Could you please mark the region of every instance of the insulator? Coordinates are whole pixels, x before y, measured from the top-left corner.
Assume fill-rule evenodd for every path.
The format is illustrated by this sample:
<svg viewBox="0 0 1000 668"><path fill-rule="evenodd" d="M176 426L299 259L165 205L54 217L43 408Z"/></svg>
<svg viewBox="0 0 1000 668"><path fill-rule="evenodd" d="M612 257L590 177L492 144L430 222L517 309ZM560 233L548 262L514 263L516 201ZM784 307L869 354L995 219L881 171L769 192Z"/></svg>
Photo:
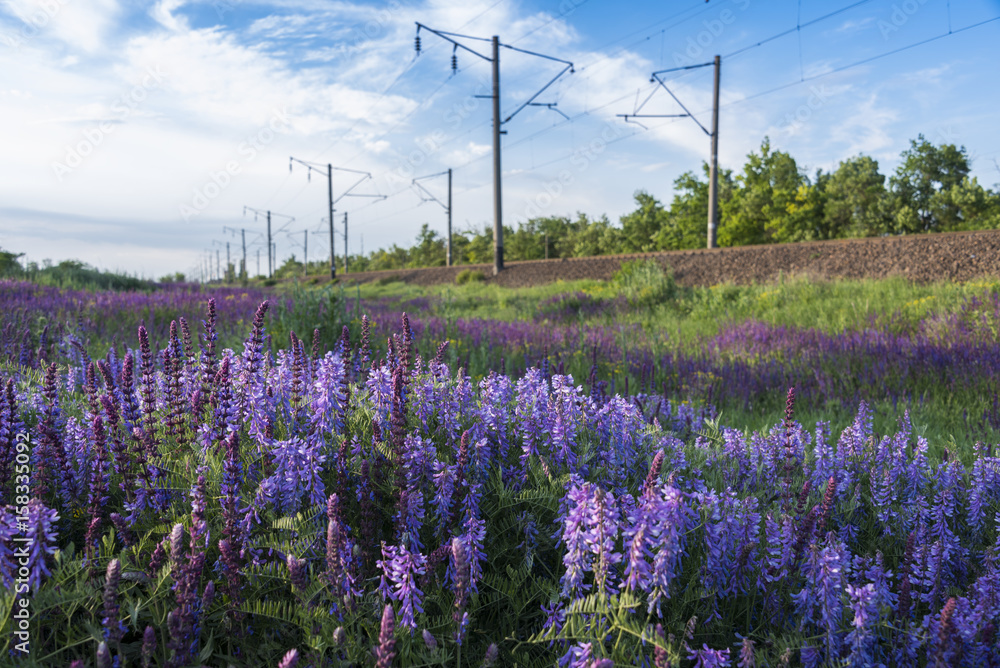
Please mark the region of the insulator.
<svg viewBox="0 0 1000 668"><path fill-rule="evenodd" d="M420 54L421 50L421 42L419 34L415 37L415 50L418 55Z"/></svg>
<svg viewBox="0 0 1000 668"><path fill-rule="evenodd" d="M451 58L451 68L454 74L455 73L457 72L457 55L453 54Z"/></svg>

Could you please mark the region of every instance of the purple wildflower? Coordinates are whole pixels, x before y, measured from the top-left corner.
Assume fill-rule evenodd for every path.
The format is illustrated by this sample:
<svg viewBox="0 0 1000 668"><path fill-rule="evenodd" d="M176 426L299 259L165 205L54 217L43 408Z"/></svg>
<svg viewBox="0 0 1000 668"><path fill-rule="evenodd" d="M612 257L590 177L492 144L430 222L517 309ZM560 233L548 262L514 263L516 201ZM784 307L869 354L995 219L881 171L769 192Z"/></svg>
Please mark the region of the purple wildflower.
<svg viewBox="0 0 1000 668"><path fill-rule="evenodd" d="M718 650L711 649L706 645L703 644L703 649L695 649L688 655L688 659L695 661L694 668L727 668L732 665L730 659L730 649Z"/></svg>
<svg viewBox="0 0 1000 668"><path fill-rule="evenodd" d="M103 599L103 611L104 615L102 622L104 629L104 638L110 642L118 644L121 640L125 629L119 618L118 589L121 573L121 567L119 559L113 559L108 563Z"/></svg>
<svg viewBox="0 0 1000 668"><path fill-rule="evenodd" d="M427 559L422 553L412 551L406 546L389 546L382 544L383 560L378 561L378 566L382 571L379 589L382 596L401 603L400 620L402 625L415 629L417 625L414 617L415 613L423 613L422 601L424 593L418 588L417 577L426 573Z"/></svg>
<svg viewBox="0 0 1000 668"><path fill-rule="evenodd" d="M383 611L379 636L379 643L375 650L376 668L391 668L396 655L394 632L394 612L391 603L386 605Z"/></svg>
<svg viewBox="0 0 1000 668"><path fill-rule="evenodd" d="M152 626L147 625L143 635L143 639L141 649L141 660L143 668L151 668L153 656L155 654L157 645L156 634Z"/></svg>
<svg viewBox="0 0 1000 668"><path fill-rule="evenodd" d="M878 619L878 609L874 583L861 586L855 586L848 584L846 588L850 601L850 605L854 616L852 622L853 630L847 635L846 642L850 647L849 666L853 667L870 666L874 661L871 645L872 641L872 631L871 627Z"/></svg>
<svg viewBox="0 0 1000 668"><path fill-rule="evenodd" d="M58 511L46 507L39 499L31 499L26 506L26 515L24 519L18 518L18 522L27 525L26 538L26 544L28 548L28 557L26 567L29 571L27 585L37 591L42 584L43 579L51 575L46 562L48 557L57 551L57 532L53 524L59 519Z"/></svg>
<svg viewBox="0 0 1000 668"><path fill-rule="evenodd" d="M284 656L278 664L278 668L294 668L298 664L299 658L298 649L290 649Z"/></svg>

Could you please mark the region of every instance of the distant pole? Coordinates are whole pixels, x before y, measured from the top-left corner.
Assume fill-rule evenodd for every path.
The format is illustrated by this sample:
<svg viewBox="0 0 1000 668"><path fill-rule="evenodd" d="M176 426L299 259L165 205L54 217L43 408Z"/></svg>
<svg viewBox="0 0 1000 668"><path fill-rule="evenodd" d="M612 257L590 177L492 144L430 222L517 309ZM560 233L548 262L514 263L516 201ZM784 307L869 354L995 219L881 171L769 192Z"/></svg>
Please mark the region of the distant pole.
<svg viewBox="0 0 1000 668"><path fill-rule="evenodd" d="M267 210L267 233L268 255L268 262L269 278L273 277L272 249L271 220L271 212Z"/></svg>
<svg viewBox="0 0 1000 668"><path fill-rule="evenodd" d="M304 255L303 260L304 272L304 276L308 276L308 269L307 265L308 261L308 231L303 229L304 239Z"/></svg>
<svg viewBox="0 0 1000 668"><path fill-rule="evenodd" d="M349 271L348 250L348 214L345 210L344 217L344 246L345 250L344 265L344 272L346 275Z"/></svg>
<svg viewBox="0 0 1000 668"><path fill-rule="evenodd" d="M243 253L242 268L242 272L246 273L247 270L246 259L247 261L246 254L245 229L241 229L242 237L242 247Z"/></svg>
<svg viewBox="0 0 1000 668"><path fill-rule="evenodd" d="M718 143L719 121L719 97L721 60L718 54L714 59L714 83L712 129L711 134L711 156L709 182L709 197L707 243L707 248L717 248L718 212Z"/></svg>
<svg viewBox="0 0 1000 668"><path fill-rule="evenodd" d="M331 280L336 279L335 253L334 232L334 221L333 216L334 212L333 203L332 176L332 164L328 162L328 215L330 239L330 272Z"/></svg>
<svg viewBox="0 0 1000 668"><path fill-rule="evenodd" d="M271 252L273 259L274 272L277 270L277 262L276 245L276 241L272 243ZM273 278L273 272L271 277Z"/></svg>
<svg viewBox="0 0 1000 668"><path fill-rule="evenodd" d="M260 276L260 250L261 249L257 248L256 255L256 275Z"/></svg>
<svg viewBox="0 0 1000 668"><path fill-rule="evenodd" d="M449 268L453 264L452 247L452 169L448 168L448 194L447 217L447 243L446 264Z"/></svg>
<svg viewBox="0 0 1000 668"><path fill-rule="evenodd" d="M499 48L499 38L495 34L492 38L492 94L493 128L494 225L494 263L493 272L495 276L503 270L503 237L502 214L501 175L501 152L500 77Z"/></svg>
<svg viewBox="0 0 1000 668"><path fill-rule="evenodd" d="M230 246L230 242L226 241L227 253L227 269L225 273L228 282L229 270L231 265Z"/></svg>
<svg viewBox="0 0 1000 668"><path fill-rule="evenodd" d="M216 248L216 279L219 280L221 279L221 269L220 262L221 264L220 255L220 250Z"/></svg>

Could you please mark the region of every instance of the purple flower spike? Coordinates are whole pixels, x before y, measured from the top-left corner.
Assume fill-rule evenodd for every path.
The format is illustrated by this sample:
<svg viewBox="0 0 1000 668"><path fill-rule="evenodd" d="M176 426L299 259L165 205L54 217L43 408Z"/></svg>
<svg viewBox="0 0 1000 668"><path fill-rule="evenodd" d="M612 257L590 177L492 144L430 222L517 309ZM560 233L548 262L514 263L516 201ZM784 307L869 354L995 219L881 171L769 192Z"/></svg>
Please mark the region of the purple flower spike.
<svg viewBox="0 0 1000 668"><path fill-rule="evenodd" d="M396 656L394 632L394 611L391 604L387 604L383 611L379 636L379 644L375 651L376 661L376 668L390 668Z"/></svg>
<svg viewBox="0 0 1000 668"><path fill-rule="evenodd" d="M56 552L57 533L54 524L59 518L57 511L46 507L39 499L30 499L27 508L27 540L25 544L29 545L27 567L30 572L26 583L36 591L42 584L43 579L51 574L46 563L48 557Z"/></svg>
<svg viewBox="0 0 1000 668"><path fill-rule="evenodd" d="M143 636L143 640L141 650L142 664L143 668L149 668L152 664L152 658L156 651L157 644L156 635L153 627L148 625L145 630Z"/></svg>
<svg viewBox="0 0 1000 668"><path fill-rule="evenodd" d="M424 642L427 649L431 651L436 651L438 648L438 644L436 640L429 630L423 629L422 633L422 637Z"/></svg>
<svg viewBox="0 0 1000 668"><path fill-rule="evenodd" d="M754 642L749 638L743 638L737 668L755 668L755 663Z"/></svg>
<svg viewBox="0 0 1000 668"><path fill-rule="evenodd" d="M278 664L278 668L294 668L297 664L299 660L298 649L291 649L285 654L283 658Z"/></svg>
<svg viewBox="0 0 1000 668"><path fill-rule="evenodd" d="M104 617L102 621L105 639L114 643L120 642L123 634L118 617L119 613L118 594L121 573L120 560L114 559L109 562L107 569L103 600L104 608Z"/></svg>
<svg viewBox="0 0 1000 668"><path fill-rule="evenodd" d="M498 656L498 649L496 643L491 643L488 647L486 651L482 665L482 668L491 668L496 663Z"/></svg>
<svg viewBox="0 0 1000 668"><path fill-rule="evenodd" d="M97 668L113 668L113 661L110 650L106 641L101 641L96 652L96 664Z"/></svg>
<svg viewBox="0 0 1000 668"><path fill-rule="evenodd" d="M695 668L727 668L731 666L730 655L730 651L728 648L724 650L716 650L710 649L707 645L703 645L703 649L699 650L694 650L689 654L688 658L695 661Z"/></svg>
<svg viewBox="0 0 1000 668"><path fill-rule="evenodd" d="M658 645L654 647L654 662L655 668L670 668L670 663L668 654L665 649ZM657 624L655 631L656 637L661 641L666 641L664 630L661 624Z"/></svg>
<svg viewBox="0 0 1000 668"><path fill-rule="evenodd" d="M300 592L304 591L307 585L306 560L297 558L293 555L289 554L286 559L286 563L290 574L290 579L294 588Z"/></svg>

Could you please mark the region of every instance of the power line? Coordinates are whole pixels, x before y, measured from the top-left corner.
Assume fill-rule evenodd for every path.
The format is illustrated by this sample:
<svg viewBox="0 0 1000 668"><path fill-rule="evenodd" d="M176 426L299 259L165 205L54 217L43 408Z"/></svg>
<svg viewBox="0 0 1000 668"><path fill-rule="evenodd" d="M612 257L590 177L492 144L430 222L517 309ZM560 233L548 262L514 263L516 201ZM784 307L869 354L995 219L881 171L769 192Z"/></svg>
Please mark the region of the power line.
<svg viewBox="0 0 1000 668"><path fill-rule="evenodd" d="M1000 20L1000 15L951 31L942 33L938 35L842 66L828 71L774 87L722 105L720 108L727 108L783 90L806 82L815 80L851 69L893 55L954 35Z"/></svg>

